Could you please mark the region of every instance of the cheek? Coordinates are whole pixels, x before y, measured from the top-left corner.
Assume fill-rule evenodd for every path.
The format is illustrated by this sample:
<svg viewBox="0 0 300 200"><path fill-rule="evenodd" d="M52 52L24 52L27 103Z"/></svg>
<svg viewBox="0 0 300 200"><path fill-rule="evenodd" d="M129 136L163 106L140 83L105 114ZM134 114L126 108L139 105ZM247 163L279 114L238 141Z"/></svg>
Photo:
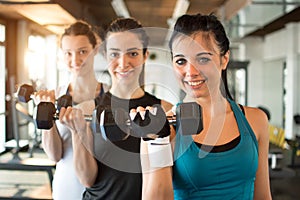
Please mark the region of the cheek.
<svg viewBox="0 0 300 200"><path fill-rule="evenodd" d="M134 59L130 60L130 62L133 67L139 67L143 65L144 64L144 60L142 58L140 59Z"/></svg>
<svg viewBox="0 0 300 200"><path fill-rule="evenodd" d="M184 70L177 67L173 67L174 72L176 77L179 79L183 79L185 75L185 72L183 71Z"/></svg>
<svg viewBox="0 0 300 200"><path fill-rule="evenodd" d="M69 65L71 61L70 57L69 56L65 56L64 55L63 60L64 63Z"/></svg>
<svg viewBox="0 0 300 200"><path fill-rule="evenodd" d="M107 65L108 69L112 69L116 68L118 64L117 65L117 60L115 59L107 59Z"/></svg>

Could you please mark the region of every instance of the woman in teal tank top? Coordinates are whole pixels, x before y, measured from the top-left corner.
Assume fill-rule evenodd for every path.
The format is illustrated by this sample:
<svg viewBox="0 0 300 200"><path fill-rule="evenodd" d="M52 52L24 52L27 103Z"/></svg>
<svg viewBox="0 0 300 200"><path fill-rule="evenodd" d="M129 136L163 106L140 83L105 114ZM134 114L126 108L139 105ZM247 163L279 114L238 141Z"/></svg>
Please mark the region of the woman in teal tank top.
<svg viewBox="0 0 300 200"><path fill-rule="evenodd" d="M182 89L186 92L187 96L186 100L196 101L202 107L203 119L203 130L191 136L184 136L173 129L171 135L173 147L173 166L164 167L145 173L143 195L144 199L204 199L208 200L223 199L235 199L239 200L262 199L267 200L271 199L268 166L268 145L269 145L267 116L260 109L243 106L238 106L233 100L227 87L226 70L230 55L228 38L220 21L213 15L197 15L184 15L178 18L169 42L172 58L173 67Z"/></svg>

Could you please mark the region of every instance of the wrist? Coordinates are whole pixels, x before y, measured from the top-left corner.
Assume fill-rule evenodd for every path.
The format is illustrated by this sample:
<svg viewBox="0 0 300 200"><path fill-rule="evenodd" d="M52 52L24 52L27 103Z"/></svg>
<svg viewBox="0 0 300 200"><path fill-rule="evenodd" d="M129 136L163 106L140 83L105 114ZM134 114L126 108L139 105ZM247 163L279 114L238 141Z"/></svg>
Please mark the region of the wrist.
<svg viewBox="0 0 300 200"><path fill-rule="evenodd" d="M160 168L165 167L172 166L173 164L173 155L171 146L170 141L170 136L166 136L168 137L159 138L155 138L157 139L147 141L148 153L150 165L152 167Z"/></svg>

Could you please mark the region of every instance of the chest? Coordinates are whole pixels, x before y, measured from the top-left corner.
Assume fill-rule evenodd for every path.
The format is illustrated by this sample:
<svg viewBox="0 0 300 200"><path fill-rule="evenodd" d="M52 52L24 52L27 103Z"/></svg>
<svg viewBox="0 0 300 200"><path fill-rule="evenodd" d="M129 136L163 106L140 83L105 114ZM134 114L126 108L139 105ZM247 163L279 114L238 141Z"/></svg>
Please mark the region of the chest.
<svg viewBox="0 0 300 200"><path fill-rule="evenodd" d="M190 187L190 189L209 188L228 187L223 184L236 184L245 180L254 180L258 164L258 154L254 143L252 140L251 136L244 136L236 147L228 151L223 152L213 153L201 150L195 143L191 142L188 146L177 148L176 155L176 160L174 164L173 171L174 181L175 185L182 187Z"/></svg>
<svg viewBox="0 0 300 200"><path fill-rule="evenodd" d="M234 112L231 112L226 114L212 117L213 116L204 116L203 121L204 127L203 131L199 134L193 136L194 141L198 143L215 146L217 145L221 145L229 143L231 141L236 138L240 135L238 125L236 121L236 119L233 113Z"/></svg>

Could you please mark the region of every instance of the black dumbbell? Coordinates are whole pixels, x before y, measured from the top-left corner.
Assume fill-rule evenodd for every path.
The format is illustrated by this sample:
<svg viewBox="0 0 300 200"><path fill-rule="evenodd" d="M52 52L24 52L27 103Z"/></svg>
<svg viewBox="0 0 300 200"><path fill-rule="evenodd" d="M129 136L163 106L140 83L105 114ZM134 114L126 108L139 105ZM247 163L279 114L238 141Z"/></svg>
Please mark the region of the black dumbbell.
<svg viewBox="0 0 300 200"><path fill-rule="evenodd" d="M34 92L34 90L33 86L26 84L24 84L20 86L17 93L18 99L21 102L27 103L28 102L32 99L32 96ZM62 96L56 100L57 110L59 111L61 107L65 107L73 105L72 104L72 97L68 95L64 95Z"/></svg>
<svg viewBox="0 0 300 200"><path fill-rule="evenodd" d="M38 129L48 129L52 128L53 124L53 120L58 119L58 114L61 108L63 107L67 108L68 106L72 106L72 97L68 95L64 95L62 96L56 100L56 108L55 105L51 102L40 102L35 110L34 115L34 120Z"/></svg>
<svg viewBox="0 0 300 200"><path fill-rule="evenodd" d="M126 139L130 135L138 137L146 138L149 132L154 133L160 128L163 126L162 122L167 119L170 125L176 126L177 133L187 135L191 135L200 133L203 129L202 110L201 106L196 103L182 103L177 106L176 111L176 116L166 117L164 113L154 117L155 121L152 121L151 126L142 126L138 128L140 130L137 132L133 132L129 118L129 114L125 110L120 108L112 110L109 106L98 105L91 116L85 116L85 121L91 121L91 128L94 134L101 134L105 140L116 141L120 141ZM53 125L53 120L58 119L58 113L53 104L49 102L41 102L37 107L35 118L38 129L50 129Z"/></svg>
<svg viewBox="0 0 300 200"><path fill-rule="evenodd" d="M31 96L34 92L34 90L33 86L26 84L24 84L20 86L17 93L18 99L21 102L27 103L28 102L32 99Z"/></svg>
<svg viewBox="0 0 300 200"><path fill-rule="evenodd" d="M133 132L129 118L129 114L122 109L117 109L112 111L109 107L99 106L94 111L92 118L92 129L95 134L100 133L104 139L112 141L118 141L126 139L130 135L143 138L147 138L150 132L154 134L160 130L163 126L165 122L166 118L164 111L160 107L158 114L147 119L142 121L145 124L138 124L138 127ZM179 104L176 108L176 116L166 117L170 125L175 125L177 133L184 135L191 135L200 133L203 129L202 110L201 106L194 102L186 103Z"/></svg>

